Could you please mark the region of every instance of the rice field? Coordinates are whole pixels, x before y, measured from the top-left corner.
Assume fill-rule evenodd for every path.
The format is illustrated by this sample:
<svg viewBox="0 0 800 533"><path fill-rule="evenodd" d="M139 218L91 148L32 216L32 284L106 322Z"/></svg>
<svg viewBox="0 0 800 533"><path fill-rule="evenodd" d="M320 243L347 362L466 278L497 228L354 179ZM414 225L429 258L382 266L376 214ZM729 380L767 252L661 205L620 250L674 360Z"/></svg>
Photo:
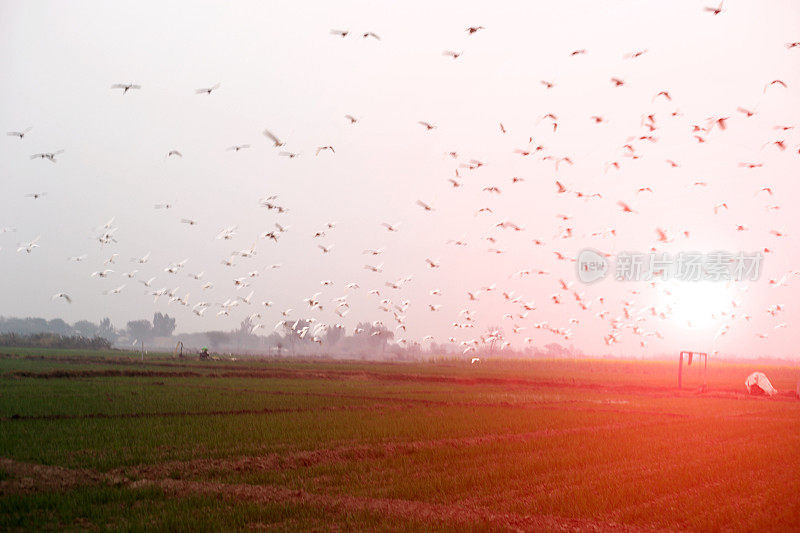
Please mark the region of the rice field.
<svg viewBox="0 0 800 533"><path fill-rule="evenodd" d="M200 361L163 356L140 362L134 354L51 352L5 349L0 356L0 530L339 530L627 530L798 530L800 524L800 402L793 397L799 373L797 367L709 362L708 391L699 393L700 376L696 365L685 370L683 391L677 389L677 362L593 360L492 360L475 365L453 360L401 364L326 360L251 359L236 361ZM783 394L773 399L746 396L743 379L754 370L764 371Z"/></svg>

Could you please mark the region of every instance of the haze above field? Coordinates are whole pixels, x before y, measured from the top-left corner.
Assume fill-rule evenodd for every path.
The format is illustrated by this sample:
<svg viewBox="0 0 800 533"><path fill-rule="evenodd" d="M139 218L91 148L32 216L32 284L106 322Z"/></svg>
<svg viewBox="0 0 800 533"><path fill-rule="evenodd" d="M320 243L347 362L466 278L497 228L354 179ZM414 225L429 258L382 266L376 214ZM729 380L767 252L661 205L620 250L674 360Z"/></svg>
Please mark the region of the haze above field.
<svg viewBox="0 0 800 533"><path fill-rule="evenodd" d="M315 2L3 2L0 6L0 129L25 135L0 138L0 315L61 317L70 322L110 317L119 325L160 311L177 317L179 331L229 330L251 315L267 334L278 321L311 318L330 327L380 319L401 340L480 346L496 325L513 348L567 341L590 353L644 355L686 348L792 358L798 309L798 240L794 207L798 201L800 48L800 6L792 2L739 2L726 2L718 15L703 9L713 2L554 2L499 6L483 2ZM678 286L607 280L588 286L577 281L573 259L586 246L611 254L628 251L764 253L760 280L731 284L703 282ZM286 144L279 148L262 133L266 128ZM181 301L151 294L165 288Z"/></svg>

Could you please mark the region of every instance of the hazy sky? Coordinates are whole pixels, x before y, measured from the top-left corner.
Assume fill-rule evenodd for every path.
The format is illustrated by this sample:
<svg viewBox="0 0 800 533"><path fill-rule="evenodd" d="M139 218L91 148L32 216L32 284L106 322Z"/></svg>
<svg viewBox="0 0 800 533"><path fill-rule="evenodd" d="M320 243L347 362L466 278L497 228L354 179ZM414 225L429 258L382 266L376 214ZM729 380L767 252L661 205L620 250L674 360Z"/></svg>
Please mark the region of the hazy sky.
<svg viewBox="0 0 800 533"><path fill-rule="evenodd" d="M794 128L799 118L800 49L785 46L800 39L800 4L792 1L726 1L719 16L703 10L712 1L436 2L54 2L0 0L0 129L11 132L33 127L23 138L0 138L0 228L15 228L0 235L0 315L100 319L109 315L117 326L160 310L178 318L178 331L233 329L250 313L260 312L268 333L288 307L292 318L311 317L352 328L360 320L381 320L392 330L398 322L379 308L381 300L408 301L405 338L468 341L499 324L515 346L571 342L588 353L649 354L691 348L745 355L795 356L798 286L798 239L795 206L799 196L800 137ZM557 260L555 250L572 259L586 246L605 251L768 251L760 281L727 285L700 283L665 294L662 286L606 280L588 287L577 281L573 262ZM220 303L252 292L252 304L235 306L229 317L217 316ZM282 157L261 132L268 127L299 157ZM149 294L163 287L188 296L188 307ZM113 216L116 242L104 245L96 239ZM343 319L335 315L333 299L348 294L350 311ZM260 208L259 198L274 195L288 213ZM276 243L262 237L277 222L289 228ZM453 328L464 308L471 310L475 328ZM692 131L727 116L726 130ZM221 262L256 243L256 256ZM311 309L302 300L318 292L324 310ZM236 289L233 280L257 271L248 288ZM620 344L604 345L615 318ZM194 315L191 306L204 301L212 305L202 318ZM534 324L572 331L568 341ZM114 83L135 83L143 87L123 95ZM467 294L493 284L497 289L470 301ZM214 238L229 225L238 227L232 240ZM37 249L17 252L19 245L40 236ZM61 150L56 163L30 155ZM656 228L665 229L672 243L658 243ZM497 228L500 221L511 221L525 231ZM164 269L186 259L186 266L173 275ZM400 290L384 284L411 275ZM104 280L90 275L105 268L115 270ZM211 96L194 91L220 83ZM236 153L225 149L238 143L252 146ZM617 201L628 203L636 213L622 213ZM382 223L400 223L398 232L387 232ZM463 168L472 159L486 163L478 169ZM331 34L330 29L350 30L346 39ZM602 194L602 198L578 198L575 192ZM522 301L537 307L523 318ZM373 258L362 250L379 248L385 252ZM784 309L771 316L766 308L777 303ZM513 151L545 148L527 157ZM130 262L152 252L146 265ZM381 274L363 267L383 263ZM443 55L445 50L464 53L456 59ZM558 116L557 131L544 115ZM66 292L74 303L51 297ZM785 152L769 143L785 140ZM788 275L782 287L768 283ZM156 276L151 289L139 282ZM486 27L469 36L467 26ZM556 180L570 191L558 195ZM119 295L103 293L125 284ZM437 125L428 132L418 120ZM315 155L317 146L336 149ZM435 207L426 213L415 201ZM381 40L360 37L374 31ZM318 245L335 246L324 255ZM166 157L175 148L183 157Z"/></svg>

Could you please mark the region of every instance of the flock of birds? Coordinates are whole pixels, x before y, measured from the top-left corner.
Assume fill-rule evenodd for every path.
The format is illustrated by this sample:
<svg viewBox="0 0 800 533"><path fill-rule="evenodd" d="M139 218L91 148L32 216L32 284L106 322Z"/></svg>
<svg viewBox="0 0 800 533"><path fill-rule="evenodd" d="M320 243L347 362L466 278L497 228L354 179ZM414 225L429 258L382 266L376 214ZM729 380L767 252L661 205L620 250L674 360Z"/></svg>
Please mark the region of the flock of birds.
<svg viewBox="0 0 800 533"><path fill-rule="evenodd" d="M278 262L261 269L246 267L259 252L262 242L278 244L291 229L280 220L259 235L257 241L219 260L232 273L225 279L209 280L203 272L186 272L188 259L160 266L151 265L149 252L139 257L123 257L111 252L101 267L86 274L95 279L120 279L117 286L103 291L108 297L136 289L145 291L158 301L181 306L197 318L213 314L219 317L247 316L252 333L273 331L324 344L329 329L347 329L342 322L351 310L351 300L362 290L386 318L372 322L372 329L354 328L354 335L380 335L393 330L395 342L402 347L416 342L407 336L407 315L412 308L421 313L444 313L447 307L441 303L442 288L428 287L429 301L413 305L400 290L414 282L413 274L394 279L383 279L382 248L363 249L364 270L374 276L368 288L353 280L320 280L321 290L297 300L296 309L273 310L273 301L258 299L252 286L265 270L282 268ZM449 343L465 354L475 354L491 346L501 350L534 344L534 332L548 335L544 338L570 339L580 323L598 319L604 326L603 340L608 346L620 342L627 331L643 349L652 338L664 338L656 323L672 318L671 305L637 305L631 297L612 302L604 296L589 297L576 282L566 281L574 277L574 259L558 249L561 243L578 235L577 223L571 215L558 215L556 235L551 239L531 238L533 246L549 248L558 267L558 273L539 268L522 268L508 275L509 279L543 278L536 288L551 286L550 294L535 301L493 283L463 290L464 308L452 311L451 334L445 337L423 336L421 342ZM652 95L653 110L644 111L638 131L631 132L602 171L607 174L645 156L644 146L658 142L658 132L664 123L682 118L671 93L667 88ZM513 156L552 163L555 174L552 196L574 199L577 210L587 202L606 201L603 191L580 190L558 177L559 169L574 164L574 156L556 153L526 134L527 143L513 150ZM728 116L713 116L687 124L686 137L699 145L731 127L742 127L759 111L742 106ZM453 161L453 175L446 179L454 195L470 181L470 174L488 163L450 150L445 156ZM715 338L727 335L735 324L752 319L734 299L714 317L721 323ZM494 231L523 232L527 229L487 205L476 210L473 216L494 218L489 225ZM778 137L766 139L761 149L800 154L800 147L787 140L794 125L774 125ZM544 301L549 305L570 306L575 315L562 324L532 319ZM309 237L322 257L334 253L336 247L324 239L336 233L337 223L331 220ZM655 226L651 251L690 236L690 229L672 230ZM265 128L262 136L279 155L293 160L303 154L289 149L281 136ZM118 244L114 218L97 228L94 241L110 249ZM503 315L479 318L471 304L490 297L502 303ZM260 206L279 218L291 210L272 193L257 200ZM524 182L525 177L507 177L508 185L486 184L479 189L491 199ZM754 196L768 198L767 212L781 210L774 187L764 186L754 190ZM177 276L190 278L201 298L196 299L172 287ZM762 311L776 320L775 330L787 326L780 318L786 309L784 303L775 303ZM343 39L353 36L381 41L379 34L335 29L330 35ZM558 136L561 120L556 113L545 113L538 119ZM239 238L238 226L232 225L216 232L216 240L231 242ZM217 286L227 286L232 291L227 298L211 301L202 296ZM635 202L620 200L613 203L624 216L637 217ZM30 154L30 158L56 164L64 150ZM19 254L35 254L40 247L40 236L16 247ZM129 82L110 85L124 96L144 89L140 84ZM763 96L789 88L782 79L766 81ZM313 148L314 157L336 157L335 145L327 144ZM629 290L633 297L643 290L668 291L655 280ZM505 254L494 235L484 236L489 254ZM438 209L429 200L417 199L418 216L424 216ZM437 271L447 261L427 256L419 267ZM783 288L800 271L789 271L768 283ZM590 238L615 239L615 227L589 233ZM72 303L78 295L65 290L52 296L52 300ZM197 95L213 98L221 84L195 89ZM421 136L438 128L434 122L418 120ZM32 134L32 128L7 133L24 143ZM402 223L380 222L387 234L402 231ZM623 89L628 84L620 77L608 76L610 87ZM341 118L348 127L359 127L360 119L348 113ZM729 209L726 201L708 207L716 216ZM634 190L635 196L654 195L654 187L644 186ZM705 11L716 17L725 12L722 2L716 7L705 7ZM480 25L466 28L467 38L488 30ZM469 245L465 238L453 238L445 245L459 247ZM165 149L165 158L184 158L181 150ZM227 151L238 152L252 148L248 143L228 146ZM764 163L743 161L739 167L759 170ZM458 61L464 53L446 49L442 55ZM587 118L598 126L610 120L605 116L595 115ZM641 49L624 56L632 62L648 52ZM546 91L558 91L554 80L541 80ZM331 298L327 290L341 285L345 293ZM498 122L497 135L513 135L502 122ZM769 232L774 239L786 238L786 231L773 229ZM45 198L47 192L33 192L25 196L34 200ZM575 49L568 57L585 56L587 49ZM180 218L181 224L198 226L196 219ZM736 224L731 230L748 232L748 225ZM709 184L697 179L691 187L701 189ZM168 210L174 206L160 202L153 209ZM680 163L672 159L665 161L670 168L680 168ZM785 48L800 50L800 42L789 42ZM68 258L74 262L84 262L87 254ZM768 338L768 331L757 331L756 337ZM774 253L771 245L760 250L764 254ZM278 318L277 323L267 322L270 317ZM3 227L2 233L16 230Z"/></svg>

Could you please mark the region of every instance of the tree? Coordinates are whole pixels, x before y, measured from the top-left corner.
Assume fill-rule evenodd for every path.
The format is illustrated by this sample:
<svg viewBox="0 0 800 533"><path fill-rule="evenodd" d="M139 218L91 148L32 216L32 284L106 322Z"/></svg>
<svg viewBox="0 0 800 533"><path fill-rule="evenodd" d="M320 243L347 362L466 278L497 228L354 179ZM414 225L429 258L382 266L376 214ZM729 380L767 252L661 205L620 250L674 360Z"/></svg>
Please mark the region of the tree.
<svg viewBox="0 0 800 533"><path fill-rule="evenodd" d="M498 341L502 342L504 338L503 332L500 326L490 326L487 330L487 335L485 338L489 345L489 351L488 355L491 356L493 352L495 346Z"/></svg>
<svg viewBox="0 0 800 533"><path fill-rule="evenodd" d="M48 328L49 332L58 335L67 336L72 334L72 329L70 325L60 318L49 320L48 324Z"/></svg>
<svg viewBox="0 0 800 533"><path fill-rule="evenodd" d="M210 331L205 333L213 350L216 350L219 346L227 342L230 338L230 334L226 332L220 331Z"/></svg>
<svg viewBox="0 0 800 533"><path fill-rule="evenodd" d="M304 319L299 319L292 323L285 321L282 325L281 329L283 333L283 337L287 342L291 351L291 355L295 356L295 347L298 345L308 345L311 341L312 336L308 333L312 325L311 321Z"/></svg>
<svg viewBox="0 0 800 533"><path fill-rule="evenodd" d="M340 341L344 336L345 332L343 327L332 327L327 330L325 337L325 342L327 346L332 347Z"/></svg>
<svg viewBox="0 0 800 533"><path fill-rule="evenodd" d="M363 323L358 325L358 328L364 329L364 333L368 336L366 342L369 349L374 352L380 350L380 353L384 354L387 343L394 338L394 333L390 331L382 324L376 325L372 323Z"/></svg>
<svg viewBox="0 0 800 533"><path fill-rule="evenodd" d="M176 328L176 320L168 315L158 312L154 314L153 321L153 331L154 337L170 337Z"/></svg>
<svg viewBox="0 0 800 533"><path fill-rule="evenodd" d="M127 328L130 336L137 341L142 342L149 342L154 336L153 326L149 320L138 320L136 321L131 321L127 323Z"/></svg>
<svg viewBox="0 0 800 533"><path fill-rule="evenodd" d="M252 333L252 329L254 325L249 317L246 317L240 324L239 328L231 333L231 337L235 338L237 350L248 347L250 345L255 343L257 336Z"/></svg>
<svg viewBox="0 0 800 533"><path fill-rule="evenodd" d="M81 320L73 324L73 332L82 337L90 339L96 337L100 337L100 330L99 326L89 321L85 320Z"/></svg>
<svg viewBox="0 0 800 533"><path fill-rule="evenodd" d="M113 344L119 336L116 330L111 322L110 318L104 318L99 325L99 329L98 334L99 336L108 340Z"/></svg>
<svg viewBox="0 0 800 533"><path fill-rule="evenodd" d="M557 343L549 343L543 347L548 357L563 357L569 355L569 351L561 345Z"/></svg>

